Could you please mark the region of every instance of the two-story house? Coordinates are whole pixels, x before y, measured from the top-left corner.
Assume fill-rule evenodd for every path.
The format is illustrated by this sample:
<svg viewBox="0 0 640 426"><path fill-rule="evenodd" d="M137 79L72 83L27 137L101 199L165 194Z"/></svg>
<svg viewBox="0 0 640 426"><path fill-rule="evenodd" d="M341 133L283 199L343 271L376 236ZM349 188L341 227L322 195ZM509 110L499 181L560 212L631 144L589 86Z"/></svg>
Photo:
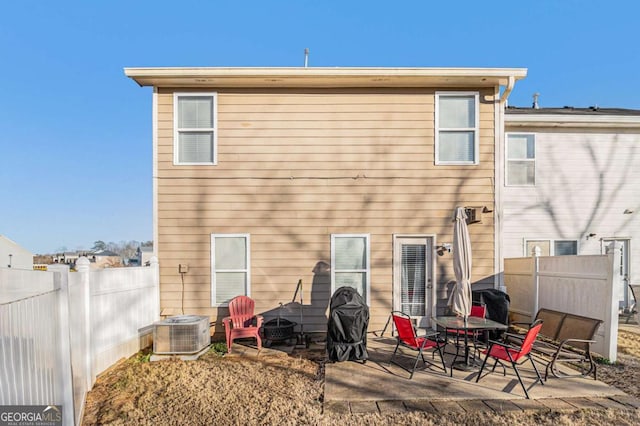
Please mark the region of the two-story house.
<svg viewBox="0 0 640 426"><path fill-rule="evenodd" d="M333 291L343 285L353 286L366 298L371 310L370 329L383 328L392 308L409 312L423 326L436 311L445 308L451 281L455 279L448 246L452 241L454 207L473 206L485 211L481 222L469 225L473 252L472 282L479 286L496 286L500 268L500 235L495 212L502 188L502 169L495 167L495 155L503 144L504 104L516 81L526 76L526 69L474 68L127 68L124 73L142 86L153 87L153 153L154 241L160 264L161 314L189 313L210 315L216 322L216 332L222 332L220 319L227 314L226 305L233 296L245 294L256 300L256 310L274 316L280 303L291 302L298 279L303 279L304 330L326 331L328 301Z"/></svg>
<svg viewBox="0 0 640 426"><path fill-rule="evenodd" d="M504 152L503 235L505 257L529 256L535 246L541 247L541 255L581 255L606 253L607 245L616 240L622 248L622 263L619 268L622 286L619 290L620 306L625 307L633 300L625 283L640 284L640 176L640 110L605 108L517 108L509 107L505 114L506 143Z"/></svg>

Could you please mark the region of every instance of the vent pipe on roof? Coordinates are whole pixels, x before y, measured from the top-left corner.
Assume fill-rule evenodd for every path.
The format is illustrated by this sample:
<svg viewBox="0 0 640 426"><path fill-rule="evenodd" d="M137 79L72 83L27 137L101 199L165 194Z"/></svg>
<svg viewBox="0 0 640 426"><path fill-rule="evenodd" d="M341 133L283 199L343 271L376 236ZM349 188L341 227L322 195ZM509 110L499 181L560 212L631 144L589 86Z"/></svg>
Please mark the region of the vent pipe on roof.
<svg viewBox="0 0 640 426"><path fill-rule="evenodd" d="M536 93L533 94L533 103L532 107L535 109L539 109L538 99L540 95L537 91Z"/></svg>
<svg viewBox="0 0 640 426"><path fill-rule="evenodd" d="M308 60L309 52L309 48L305 48L304 51L305 58L304 59L304 68L307 68L308 66Z"/></svg>

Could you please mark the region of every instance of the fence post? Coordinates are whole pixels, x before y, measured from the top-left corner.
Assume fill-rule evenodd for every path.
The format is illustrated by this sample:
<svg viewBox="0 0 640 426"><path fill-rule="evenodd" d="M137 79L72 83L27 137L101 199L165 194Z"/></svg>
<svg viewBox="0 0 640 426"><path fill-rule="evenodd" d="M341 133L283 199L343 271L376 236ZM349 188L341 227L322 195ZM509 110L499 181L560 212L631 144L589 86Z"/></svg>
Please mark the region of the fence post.
<svg viewBox="0 0 640 426"><path fill-rule="evenodd" d="M533 295L533 307L531 315L531 324L535 319L535 317L539 309L539 258L541 255L541 248L538 246L534 246L531 253L533 258L533 284L534 288Z"/></svg>
<svg viewBox="0 0 640 426"><path fill-rule="evenodd" d="M605 301L606 305L606 309L604 329L604 356L612 362L616 362L617 356L618 315L619 306L618 289L621 287L619 270L621 262L622 250L622 244L613 240L607 247L606 251L610 261L610 266L608 284L609 285L608 292L609 300Z"/></svg>
<svg viewBox="0 0 640 426"><path fill-rule="evenodd" d="M84 336L85 346L84 350L85 356L85 361L86 377L87 381L86 385L88 390L90 390L95 382L95 378L93 366L93 347L91 339L92 335L91 306L90 266L90 261L84 256L78 259L76 263L76 269L79 276L79 285L82 291L85 317L84 318Z"/></svg>
<svg viewBox="0 0 640 426"><path fill-rule="evenodd" d="M153 271L154 293L155 304L154 319L156 321L160 319L160 299L159 282L160 278L159 269L159 262L157 256L152 256L149 261L151 267Z"/></svg>
<svg viewBox="0 0 640 426"><path fill-rule="evenodd" d="M75 410L73 396L73 378L71 368L71 350L69 324L69 290L68 286L69 278L69 267L66 265L51 265L48 269L54 272L54 287L59 290L58 305L59 329L58 373L60 379L58 386L61 393L63 424L68 425L74 424L74 420Z"/></svg>

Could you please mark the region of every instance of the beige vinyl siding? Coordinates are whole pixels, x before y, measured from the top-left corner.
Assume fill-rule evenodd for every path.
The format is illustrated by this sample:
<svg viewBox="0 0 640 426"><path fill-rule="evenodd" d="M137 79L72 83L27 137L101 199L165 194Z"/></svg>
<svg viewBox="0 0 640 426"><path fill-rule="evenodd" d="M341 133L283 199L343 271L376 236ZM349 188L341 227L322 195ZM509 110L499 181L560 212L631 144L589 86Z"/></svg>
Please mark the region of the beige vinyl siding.
<svg viewBox="0 0 640 426"><path fill-rule="evenodd" d="M256 301L256 309L273 317L280 302L291 302L298 279L304 280L305 331L326 329L325 313L330 295L330 274L313 273L318 262L330 263L330 234L371 234L371 330L383 327L392 305L392 234L436 234L438 242L452 242L452 213L457 205L494 206L494 105L493 88L480 91L480 165L459 166L434 164L434 89L318 90L218 90L218 166L174 166L173 161L173 89L158 90L158 251L161 267L161 306L164 314L181 313L182 291L178 263L190 264L184 286L184 312L210 315L216 323L216 332L222 332L221 321L227 310L211 308L210 233L245 233L251 235L251 295ZM490 280L494 273L494 231L492 214L485 214L482 224L469 226L474 252L473 281ZM436 259L436 278L439 288L454 278L450 253ZM298 310L286 314L295 321Z"/></svg>

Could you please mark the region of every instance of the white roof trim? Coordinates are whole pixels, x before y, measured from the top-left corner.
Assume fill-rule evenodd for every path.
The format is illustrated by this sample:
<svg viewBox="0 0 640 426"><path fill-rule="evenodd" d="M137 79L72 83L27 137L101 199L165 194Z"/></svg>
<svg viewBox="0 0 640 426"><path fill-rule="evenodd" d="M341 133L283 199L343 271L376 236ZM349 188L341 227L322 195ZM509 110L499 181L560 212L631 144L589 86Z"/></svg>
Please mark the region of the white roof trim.
<svg viewBox="0 0 640 426"><path fill-rule="evenodd" d="M528 69L522 68L343 68L339 67L333 68L229 68L207 67L155 67L153 68L125 68L124 73L142 86L187 87L209 86L222 87L382 87L475 86L484 87L508 84L510 79L519 80L526 77Z"/></svg>

